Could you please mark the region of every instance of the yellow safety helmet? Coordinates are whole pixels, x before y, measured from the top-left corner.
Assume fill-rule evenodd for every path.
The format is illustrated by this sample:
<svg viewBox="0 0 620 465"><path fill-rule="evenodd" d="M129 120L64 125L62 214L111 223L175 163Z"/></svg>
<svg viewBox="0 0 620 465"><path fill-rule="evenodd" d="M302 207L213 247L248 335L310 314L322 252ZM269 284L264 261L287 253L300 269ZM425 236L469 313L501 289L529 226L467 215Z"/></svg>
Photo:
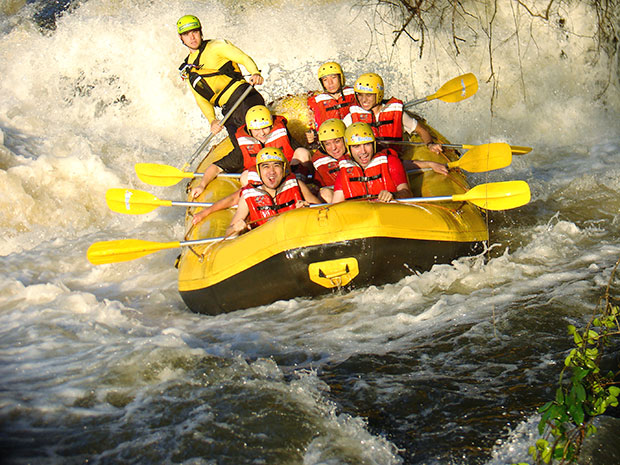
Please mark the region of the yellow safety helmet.
<svg viewBox="0 0 620 465"><path fill-rule="evenodd" d="M345 134L344 136L348 151L350 152L350 146L361 145L372 142L376 151L376 139L371 126L367 123L358 122L352 124L346 128Z"/></svg>
<svg viewBox="0 0 620 465"><path fill-rule="evenodd" d="M250 129L260 129L274 125L273 124L273 118L270 111L266 106L262 105L257 105L252 107L247 111L245 119L247 128Z"/></svg>
<svg viewBox="0 0 620 465"><path fill-rule="evenodd" d="M342 120L336 118L332 118L325 121L320 125L318 132L318 137L320 142L338 138L343 138L345 135L346 126Z"/></svg>
<svg viewBox="0 0 620 465"><path fill-rule="evenodd" d="M338 74L340 77L341 88L345 83L345 79L344 74L341 67L338 63L334 62L327 62L320 66L318 72L318 78L322 85L322 78L326 76L334 74Z"/></svg>
<svg viewBox="0 0 620 465"><path fill-rule="evenodd" d="M200 21L196 16L192 15L183 15L177 22L177 28L178 34L182 34L185 32L202 28Z"/></svg>
<svg viewBox="0 0 620 465"><path fill-rule="evenodd" d="M354 85L354 91L357 93L372 94L376 94L376 104L380 104L382 102L384 95L384 83L382 79L378 74L372 73L365 73L358 77Z"/></svg>
<svg viewBox="0 0 620 465"><path fill-rule="evenodd" d="M265 147L259 151L256 157L256 168L260 176L260 171L259 166L264 163L273 162L278 162L282 163L285 170L288 162L283 152L280 148L274 147Z"/></svg>

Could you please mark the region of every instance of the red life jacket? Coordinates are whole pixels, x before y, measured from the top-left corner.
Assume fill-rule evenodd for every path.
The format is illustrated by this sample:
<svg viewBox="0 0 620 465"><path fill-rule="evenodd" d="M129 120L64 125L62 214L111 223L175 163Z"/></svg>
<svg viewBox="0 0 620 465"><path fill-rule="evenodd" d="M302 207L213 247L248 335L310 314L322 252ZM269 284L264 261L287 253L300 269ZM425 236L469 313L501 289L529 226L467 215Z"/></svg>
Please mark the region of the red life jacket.
<svg viewBox="0 0 620 465"><path fill-rule="evenodd" d="M243 188L241 194L249 209L249 221L252 227L256 227L265 223L267 219L289 210L294 209L298 200L303 200L303 196L298 183L294 175L290 173L281 183L276 190L275 200L264 190L259 186L249 185Z"/></svg>
<svg viewBox="0 0 620 465"><path fill-rule="evenodd" d="M326 92L320 93L312 96L307 99L308 106L313 112L316 125L314 129L318 129L325 120L333 118L342 119L349 113L349 107L356 104L355 95L354 91L352 87L344 87L342 90L342 96L338 98Z"/></svg>
<svg viewBox="0 0 620 465"><path fill-rule="evenodd" d="M256 156L261 149L265 147L276 147L281 149L290 163L294 153L289 134L286 126L287 122L286 118L277 115L273 117L273 125L271 130L264 145L250 134L247 130L246 125L240 126L235 135L242 153L244 161L244 169L249 169L256 166Z"/></svg>
<svg viewBox="0 0 620 465"><path fill-rule="evenodd" d="M339 169L338 162L343 158L337 159L317 149L313 155L312 160L315 170L314 179L318 181L321 187L333 186L337 177Z"/></svg>
<svg viewBox="0 0 620 465"><path fill-rule="evenodd" d="M376 137L378 138L396 140L402 140L403 132L402 120L403 108L403 102L395 98L392 98L384 103L383 107L377 119L372 111L368 111L357 105L351 106L349 110L349 116L345 122L347 124L350 117L351 123L362 122L370 124Z"/></svg>
<svg viewBox="0 0 620 465"><path fill-rule="evenodd" d="M256 168L256 166L253 167L248 169L248 174L247 179L248 185L259 186L262 184L262 180Z"/></svg>
<svg viewBox="0 0 620 465"><path fill-rule="evenodd" d="M345 199L359 199L376 198L382 190L387 190L395 194L397 186L394 183L390 175L388 167L388 156L395 156L393 151L386 149L376 154L365 169L352 159L348 158L342 158L339 162L340 173L342 173L341 184Z"/></svg>

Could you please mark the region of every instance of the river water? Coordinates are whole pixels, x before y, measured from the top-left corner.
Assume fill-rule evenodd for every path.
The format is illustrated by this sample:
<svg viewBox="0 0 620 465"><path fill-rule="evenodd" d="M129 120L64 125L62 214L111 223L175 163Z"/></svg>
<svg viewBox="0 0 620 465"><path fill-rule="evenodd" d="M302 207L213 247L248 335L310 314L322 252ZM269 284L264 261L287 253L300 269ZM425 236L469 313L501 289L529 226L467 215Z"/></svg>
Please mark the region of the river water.
<svg viewBox="0 0 620 465"><path fill-rule="evenodd" d="M199 1L92 0L80 2L3 2L0 8L0 228L0 448L4 463L365 464L504 464L528 459L527 449L536 438L537 408L552 397L569 341L567 324L584 325L596 308L620 253L620 167L620 103L616 53L609 58L590 38L597 32L596 15L578 3L552 11L549 22L532 16L514 2L502 2L494 17L488 2L464 2L467 24L453 41L449 23L427 30L421 59L418 43L403 35L393 49L393 17L371 2L331 1ZM527 207L490 214L490 249L484 257L464 258L395 284L316 299L298 299L213 317L190 313L176 292L175 250L159 252L136 261L95 267L86 260L86 248L95 241L128 238L169 241L183 238L183 209L163 208L144 216L121 216L106 209L104 194L109 187L134 187L166 199L183 200L183 187L155 188L140 183L132 168L137 161L182 166L207 134L207 126L176 69L186 54L174 31L177 17L192 12L202 18L206 37L226 37L254 58L267 80L260 89L267 100L317 87L316 69L323 61L338 60L351 84L361 72L376 71L386 79L386 94L409 100L434 93L446 80L468 71L477 74L481 89L463 103L428 102L417 111L453 142L471 144L498 141L534 147L529 155L515 157L509 169L472 176L472 183L518 179L528 180L534 197ZM598 453L593 445L583 456L602 465L619 463L608 442ZM617 434L616 419L602 421L600 437ZM617 280L611 295L618 297Z"/></svg>

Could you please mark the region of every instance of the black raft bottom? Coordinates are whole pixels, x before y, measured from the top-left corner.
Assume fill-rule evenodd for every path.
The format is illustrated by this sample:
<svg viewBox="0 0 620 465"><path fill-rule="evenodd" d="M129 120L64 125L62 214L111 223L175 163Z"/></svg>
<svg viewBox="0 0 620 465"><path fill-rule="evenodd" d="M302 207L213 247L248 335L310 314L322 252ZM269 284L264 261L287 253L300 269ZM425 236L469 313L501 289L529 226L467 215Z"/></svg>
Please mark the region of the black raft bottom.
<svg viewBox="0 0 620 465"><path fill-rule="evenodd" d="M313 263L350 257L356 257L359 267L359 274L343 289L347 290L395 282L414 273L428 271L435 264L446 264L459 257L480 254L484 249L484 242L451 242L374 237L289 250L274 256L228 279L203 289L181 292L181 296L188 307L195 312L214 315L272 303L278 300L286 300L298 297L308 297L329 294L334 290L319 285L310 280L308 266Z"/></svg>

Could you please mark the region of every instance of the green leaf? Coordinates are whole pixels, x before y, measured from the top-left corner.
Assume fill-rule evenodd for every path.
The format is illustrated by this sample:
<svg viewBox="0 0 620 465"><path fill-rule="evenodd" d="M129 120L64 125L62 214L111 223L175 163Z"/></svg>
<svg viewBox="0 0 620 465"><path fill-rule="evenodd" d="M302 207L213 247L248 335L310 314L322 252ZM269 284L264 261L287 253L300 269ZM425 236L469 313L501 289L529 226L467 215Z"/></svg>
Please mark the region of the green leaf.
<svg viewBox="0 0 620 465"><path fill-rule="evenodd" d="M584 369L580 367L574 367L573 370L573 382L578 382L580 381L587 376L590 372L590 370Z"/></svg>
<svg viewBox="0 0 620 465"><path fill-rule="evenodd" d="M594 361L590 359L586 359L585 361L585 365L589 368L590 368L595 372L599 371L596 369L598 368L595 362L596 361Z"/></svg>
<svg viewBox="0 0 620 465"><path fill-rule="evenodd" d="M548 402L539 408L538 411L539 413L543 413L547 411L553 404L553 402L551 401L549 402Z"/></svg>
<svg viewBox="0 0 620 465"><path fill-rule="evenodd" d="M581 384L577 384L575 387L577 400L582 403L586 398L587 397L585 387Z"/></svg>
<svg viewBox="0 0 620 465"><path fill-rule="evenodd" d="M610 386L608 389L609 392L612 396L617 397L620 395L620 387L614 386Z"/></svg>
<svg viewBox="0 0 620 465"><path fill-rule="evenodd" d="M561 404L564 403L564 395L563 391L561 387L559 387L558 389L557 387L555 399L557 403Z"/></svg>
<svg viewBox="0 0 620 465"><path fill-rule="evenodd" d="M543 461L546 463L549 463L551 456L551 448L548 442L549 441L543 440L545 439L540 439L536 441L536 447L538 451L539 451Z"/></svg>
<svg viewBox="0 0 620 465"><path fill-rule="evenodd" d="M577 425L582 425L585 417L584 412L581 406L579 405L574 405L569 409L569 413L570 413L573 420Z"/></svg>
<svg viewBox="0 0 620 465"><path fill-rule="evenodd" d="M554 459L562 459L564 455L564 448L561 446L556 446L554 450L553 455Z"/></svg>

